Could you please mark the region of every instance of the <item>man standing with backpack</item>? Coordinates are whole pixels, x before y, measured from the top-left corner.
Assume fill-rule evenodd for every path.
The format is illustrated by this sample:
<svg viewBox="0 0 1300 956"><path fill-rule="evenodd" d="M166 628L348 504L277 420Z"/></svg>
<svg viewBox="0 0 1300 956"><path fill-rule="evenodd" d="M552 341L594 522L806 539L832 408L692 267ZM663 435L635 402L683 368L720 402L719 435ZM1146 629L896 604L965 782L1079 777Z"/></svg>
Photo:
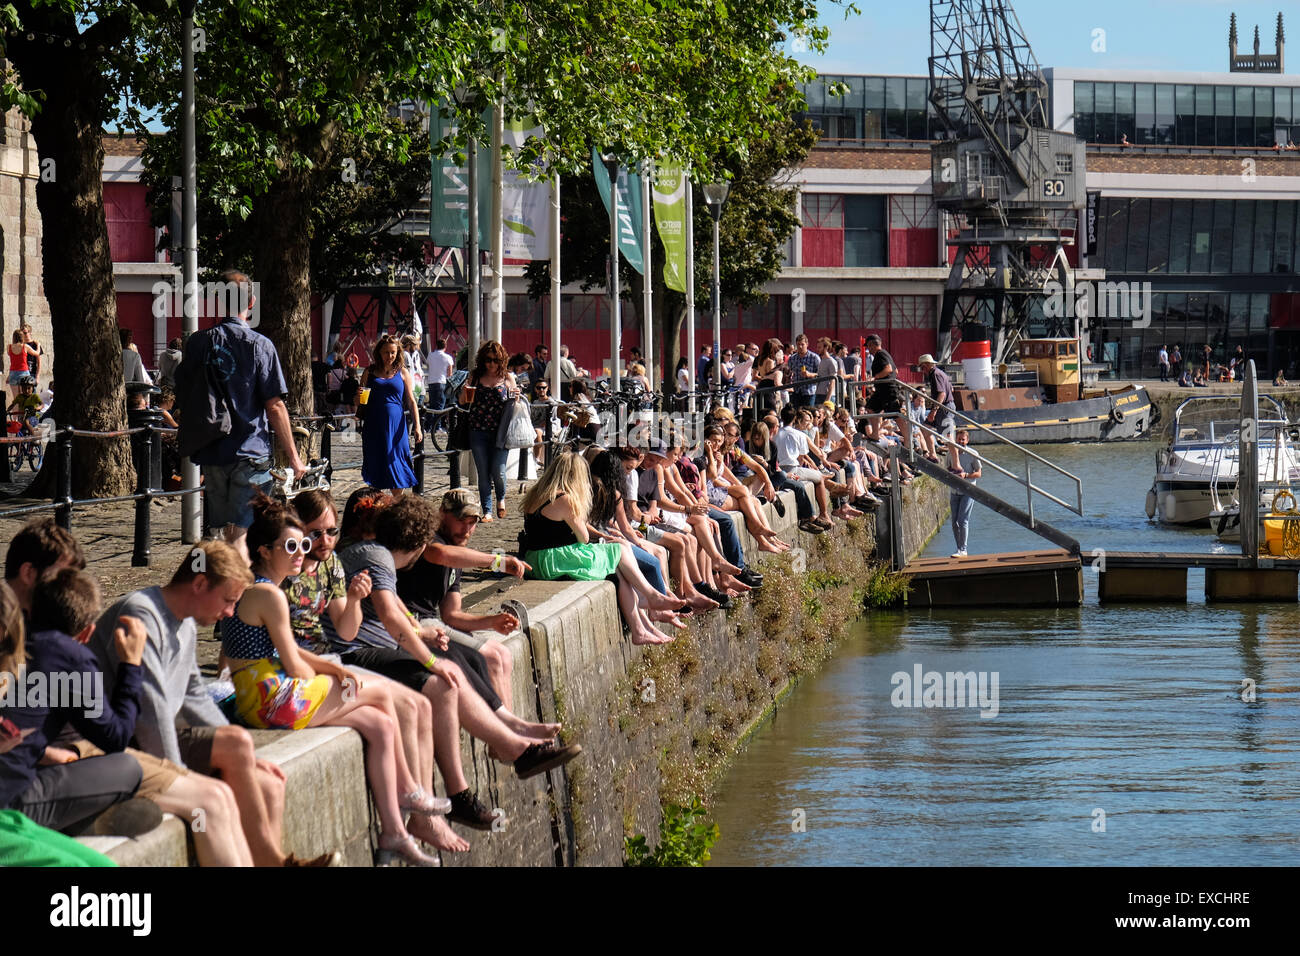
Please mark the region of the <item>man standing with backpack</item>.
<svg viewBox="0 0 1300 956"><path fill-rule="evenodd" d="M178 451L203 469L206 528L229 529L231 542L242 550L243 536L253 519L250 502L257 492L269 490L272 480L271 429L297 479L307 471L294 442L286 403L287 387L277 352L269 339L250 328L248 318L254 305L253 284L244 273L229 270L221 275L228 291L237 297L237 308L229 308L227 317L213 328L193 334L186 343L184 359L176 371L179 410Z"/></svg>

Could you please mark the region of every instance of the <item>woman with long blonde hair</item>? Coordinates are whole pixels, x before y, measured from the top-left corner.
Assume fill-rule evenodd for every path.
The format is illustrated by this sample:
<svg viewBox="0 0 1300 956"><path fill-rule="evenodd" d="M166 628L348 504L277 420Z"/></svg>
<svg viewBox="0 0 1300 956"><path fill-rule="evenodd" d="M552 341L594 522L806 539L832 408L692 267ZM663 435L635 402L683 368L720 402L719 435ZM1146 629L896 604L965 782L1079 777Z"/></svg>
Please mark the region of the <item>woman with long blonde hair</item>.
<svg viewBox="0 0 1300 956"><path fill-rule="evenodd" d="M681 602L654 589L644 578L628 543L591 543L587 524L592 502L591 480L586 459L570 451L559 454L522 500L520 507L524 515L523 551L534 577L545 580L601 580L615 575L619 603L634 644L660 644L673 640L653 627L650 612L676 610ZM681 626L675 615L668 614L668 624Z"/></svg>

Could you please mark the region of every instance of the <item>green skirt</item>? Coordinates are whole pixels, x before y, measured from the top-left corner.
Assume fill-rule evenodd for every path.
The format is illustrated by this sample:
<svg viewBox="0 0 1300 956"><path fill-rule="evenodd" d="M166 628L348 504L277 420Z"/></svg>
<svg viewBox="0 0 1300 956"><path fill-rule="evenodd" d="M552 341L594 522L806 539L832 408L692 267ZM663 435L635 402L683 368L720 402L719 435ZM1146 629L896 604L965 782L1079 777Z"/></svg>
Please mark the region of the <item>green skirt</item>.
<svg viewBox="0 0 1300 956"><path fill-rule="evenodd" d="M72 838L37 825L16 810L0 810L0 867L75 867L116 867L115 862Z"/></svg>
<svg viewBox="0 0 1300 956"><path fill-rule="evenodd" d="M530 551L524 555L524 559L532 568L531 577L543 580L555 580L568 579L586 581L603 580L617 571L621 554L620 545L608 543L575 543L561 547Z"/></svg>

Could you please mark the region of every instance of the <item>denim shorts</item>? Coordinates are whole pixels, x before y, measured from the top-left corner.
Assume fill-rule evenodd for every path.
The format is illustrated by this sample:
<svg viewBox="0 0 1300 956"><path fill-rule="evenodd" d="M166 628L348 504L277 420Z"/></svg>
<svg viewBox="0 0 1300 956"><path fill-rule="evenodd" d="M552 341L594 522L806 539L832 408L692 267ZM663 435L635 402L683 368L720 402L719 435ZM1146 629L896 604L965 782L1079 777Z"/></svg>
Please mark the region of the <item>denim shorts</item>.
<svg viewBox="0 0 1300 956"><path fill-rule="evenodd" d="M8 377L8 384L11 386L15 386L19 385L22 378L30 374L28 371L17 370L9 372Z"/></svg>
<svg viewBox="0 0 1300 956"><path fill-rule="evenodd" d="M228 524L247 529L253 521L251 501L258 491L268 491L272 483L270 457L256 460L243 459L235 463L219 465L206 464L201 466L204 479L205 521L207 527L220 529Z"/></svg>

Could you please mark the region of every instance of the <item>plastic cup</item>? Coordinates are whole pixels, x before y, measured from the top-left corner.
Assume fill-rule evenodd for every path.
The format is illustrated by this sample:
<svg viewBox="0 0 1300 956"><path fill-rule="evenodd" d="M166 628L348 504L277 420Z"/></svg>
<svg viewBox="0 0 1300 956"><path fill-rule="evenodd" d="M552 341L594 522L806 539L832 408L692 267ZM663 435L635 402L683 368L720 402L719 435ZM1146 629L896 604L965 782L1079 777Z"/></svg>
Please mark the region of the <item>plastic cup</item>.
<svg viewBox="0 0 1300 956"><path fill-rule="evenodd" d="M474 405L476 390L476 386L465 386L464 391L464 402L466 406Z"/></svg>
<svg viewBox="0 0 1300 956"><path fill-rule="evenodd" d="M364 405L368 404L371 389L368 387L362 387L358 389L358 401L360 405Z"/></svg>

